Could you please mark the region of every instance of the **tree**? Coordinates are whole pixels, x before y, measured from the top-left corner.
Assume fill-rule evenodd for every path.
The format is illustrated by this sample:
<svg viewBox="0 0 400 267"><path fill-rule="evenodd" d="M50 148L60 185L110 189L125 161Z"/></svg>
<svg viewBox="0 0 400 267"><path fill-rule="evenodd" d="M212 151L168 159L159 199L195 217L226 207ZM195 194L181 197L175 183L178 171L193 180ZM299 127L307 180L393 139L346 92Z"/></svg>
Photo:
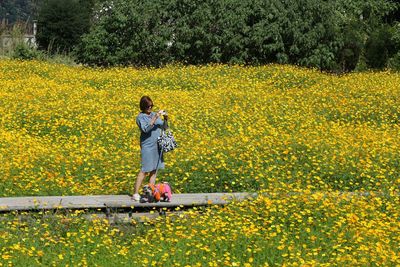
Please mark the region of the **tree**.
<svg viewBox="0 0 400 267"><path fill-rule="evenodd" d="M148 1L134 0L130 1L114 0L116 1L105 2L95 14L95 20L91 32L83 36L81 44L76 48L75 53L79 61L91 65L111 66L112 65L153 65L158 66L169 60L168 55L168 42L171 40L172 36L166 15L165 6L161 5L160 1Z"/></svg>
<svg viewBox="0 0 400 267"><path fill-rule="evenodd" d="M398 5L392 1L382 0L367 0L369 1L357 0L350 1L344 0L337 0L339 5L335 8L339 15L338 17L342 26L337 39L340 44L340 48L337 57L337 61L340 67L340 71L351 71L358 65L364 65L366 62L366 67L371 67L375 65L380 68L386 65L388 47L391 46L390 42L383 43L378 40L380 37L385 38L387 42L391 40L385 33L387 26L385 22L388 15L393 13L398 9ZM376 60L381 62L372 63L372 60ZM371 55L375 52L377 56Z"/></svg>
<svg viewBox="0 0 400 267"><path fill-rule="evenodd" d="M18 21L27 21L28 19L32 19L33 15L34 3L32 0L1 0L0 3L0 21L4 20L3 19L7 20L9 24L12 24Z"/></svg>
<svg viewBox="0 0 400 267"><path fill-rule="evenodd" d="M395 47L396 45L392 36L391 27L386 24L382 25L371 33L366 43L365 50L366 62L369 67L375 69L381 69L386 67L389 58L393 56L396 52Z"/></svg>
<svg viewBox="0 0 400 267"><path fill-rule="evenodd" d="M39 44L39 48L53 52L70 52L80 42L80 38L83 34L88 32L90 27L90 22L93 4L93 1L86 0L43 0L39 8L38 21L38 27L37 40Z"/></svg>
<svg viewBox="0 0 400 267"><path fill-rule="evenodd" d="M382 23L382 18L396 7L390 0L340 0L330 1L308 0L227 0L222 1L208 0L161 0L143 1L105 0L103 4L97 11L91 31L82 38L82 42L75 51L80 62L91 65L146 65L159 66L163 64L176 61L188 64L224 63L255 64L264 64L274 62L304 65L331 71L350 71L354 69L364 50L365 43L375 27L376 23Z"/></svg>

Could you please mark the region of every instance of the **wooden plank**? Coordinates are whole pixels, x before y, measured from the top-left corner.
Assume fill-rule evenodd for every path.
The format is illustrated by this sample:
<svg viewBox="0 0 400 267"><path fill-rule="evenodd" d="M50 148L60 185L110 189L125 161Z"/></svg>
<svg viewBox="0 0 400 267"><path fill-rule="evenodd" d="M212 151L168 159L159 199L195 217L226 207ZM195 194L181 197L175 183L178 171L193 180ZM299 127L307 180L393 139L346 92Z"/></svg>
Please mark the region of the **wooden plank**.
<svg viewBox="0 0 400 267"><path fill-rule="evenodd" d="M40 210L63 209L94 209L117 208L149 208L153 207L157 208L168 207L188 206L215 205L222 205L234 200L240 201L247 198L257 197L257 193L248 193L244 192L240 193L220 193L174 194L171 202L145 203L134 202L129 195L97 195L75 196L50 196L14 197L0 198L0 212L4 212L16 210L22 211L27 210ZM363 197L372 196L384 196L388 193L380 192L366 192L339 192L339 196L351 198L357 196ZM281 197L301 194L298 192L289 192ZM324 192L320 192L326 197L331 193ZM400 193L396 192L393 194L399 197Z"/></svg>
<svg viewBox="0 0 400 267"><path fill-rule="evenodd" d="M247 193L204 193L200 194L174 194L171 202L145 203L134 202L129 195L98 195L76 196L69 196L19 197L0 198L0 212L19 210L39 210L62 209L98 209L109 208L140 207L144 208L153 207L167 207L190 206L209 205L213 204L218 205L222 205L234 200L238 200L239 201L255 195Z"/></svg>

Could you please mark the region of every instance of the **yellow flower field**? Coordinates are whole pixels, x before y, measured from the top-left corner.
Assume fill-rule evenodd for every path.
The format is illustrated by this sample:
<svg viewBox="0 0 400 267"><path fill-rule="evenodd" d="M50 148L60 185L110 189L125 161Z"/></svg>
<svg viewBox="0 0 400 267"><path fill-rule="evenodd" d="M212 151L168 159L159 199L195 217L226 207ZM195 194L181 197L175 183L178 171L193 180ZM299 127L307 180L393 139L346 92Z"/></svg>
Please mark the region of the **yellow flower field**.
<svg viewBox="0 0 400 267"><path fill-rule="evenodd" d="M400 175L400 74L387 72L355 73L339 77L292 66L273 65L254 67L216 65L197 67L169 66L159 69L138 69L128 68L94 69L37 62L2 60L0 64L0 196L108 194L130 194L139 168L139 131L135 123L140 97L147 94L153 99L156 109L167 109L179 149L165 155L166 169L159 173L158 179L170 182L176 192L223 192L252 191L266 193L253 201L233 204L226 207L187 212L182 218L168 218L142 225L112 226L101 220L89 222L78 213L56 215L38 214L22 219L14 214L3 215L0 221L0 265L109 266L157 265L172 266L251 266L268 265L307 266L314 265L361 266L370 264L384 266L399 266ZM373 192L364 196L347 194L348 191Z"/></svg>

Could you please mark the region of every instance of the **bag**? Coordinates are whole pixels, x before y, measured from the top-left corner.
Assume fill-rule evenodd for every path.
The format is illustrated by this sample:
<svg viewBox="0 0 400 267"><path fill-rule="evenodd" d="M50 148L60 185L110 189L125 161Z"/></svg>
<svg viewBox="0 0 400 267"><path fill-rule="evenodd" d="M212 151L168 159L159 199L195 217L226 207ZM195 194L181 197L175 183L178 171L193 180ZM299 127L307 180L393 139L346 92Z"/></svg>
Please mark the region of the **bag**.
<svg viewBox="0 0 400 267"><path fill-rule="evenodd" d="M169 130L164 130L166 131L162 131L161 135L158 137L157 142L159 147L162 152L168 152L174 150L178 146L171 131Z"/></svg>

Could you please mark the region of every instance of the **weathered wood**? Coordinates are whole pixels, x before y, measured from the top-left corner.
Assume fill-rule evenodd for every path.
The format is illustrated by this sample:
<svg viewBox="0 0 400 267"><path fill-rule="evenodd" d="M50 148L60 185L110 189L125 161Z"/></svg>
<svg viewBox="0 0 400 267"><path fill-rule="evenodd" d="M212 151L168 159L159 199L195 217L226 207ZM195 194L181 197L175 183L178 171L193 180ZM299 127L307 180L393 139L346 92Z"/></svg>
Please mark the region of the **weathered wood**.
<svg viewBox="0 0 400 267"><path fill-rule="evenodd" d="M154 207L158 208L165 207L191 206L216 205L222 205L235 200L240 201L256 195L248 193L204 193L200 194L174 194L171 202L143 203L133 201L129 195L99 195L77 196L47 196L41 197L37 196L29 197L14 197L0 198L0 212L12 211L16 210L20 211L29 210L40 210L63 209L93 209L116 208L149 208Z"/></svg>

